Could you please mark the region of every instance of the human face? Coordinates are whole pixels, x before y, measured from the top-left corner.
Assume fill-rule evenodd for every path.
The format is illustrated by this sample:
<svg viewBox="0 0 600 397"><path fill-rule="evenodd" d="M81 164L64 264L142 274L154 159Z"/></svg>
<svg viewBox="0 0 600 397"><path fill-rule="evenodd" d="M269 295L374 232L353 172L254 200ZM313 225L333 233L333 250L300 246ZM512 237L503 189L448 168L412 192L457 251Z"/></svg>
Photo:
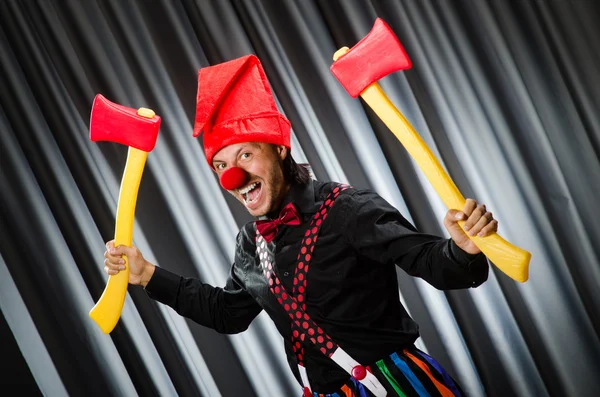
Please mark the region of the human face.
<svg viewBox="0 0 600 397"><path fill-rule="evenodd" d="M239 189L227 191L243 204L252 216L258 217L263 216L278 208L284 196L289 189L289 185L285 181L282 168L282 163L287 153L287 147L255 142L247 142L227 146L216 153L212 160L212 164L219 177L227 170L233 167L241 167L248 175L248 181Z"/></svg>

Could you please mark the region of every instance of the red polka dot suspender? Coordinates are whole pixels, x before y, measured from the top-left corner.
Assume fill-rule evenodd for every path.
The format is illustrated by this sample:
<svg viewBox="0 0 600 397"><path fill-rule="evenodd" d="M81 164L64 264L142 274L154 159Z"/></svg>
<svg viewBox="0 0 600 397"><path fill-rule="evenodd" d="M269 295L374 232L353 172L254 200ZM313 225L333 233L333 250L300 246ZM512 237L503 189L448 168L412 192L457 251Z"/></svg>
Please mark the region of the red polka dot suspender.
<svg viewBox="0 0 600 397"><path fill-rule="evenodd" d="M292 332L292 342L293 350L296 355L300 373L304 386L305 395L312 396L304 364L305 351L303 342L309 341L315 345L322 353L332 359L358 380L365 384L376 396L386 396L381 391L386 392L373 375L366 372L364 368L349 356L314 322L306 312L306 290L308 270L321 227L327 216L328 211L333 205L341 192L349 188L349 185L338 185L327 197L312 219L302 241L294 276L292 294L288 293L273 270L273 259L266 248L267 243L261 234L257 232L256 243L256 250L264 276L268 281L270 291L276 296L278 301L289 315Z"/></svg>
<svg viewBox="0 0 600 397"><path fill-rule="evenodd" d="M323 354L330 356L337 346L309 316L305 311L306 307L305 297L308 271L314 249L322 223L326 219L328 211L341 192L349 187L343 185L337 187L329 194L312 219L301 243L301 248L297 258L297 264L293 281L293 289L292 294L288 293L281 284L279 279L272 269L272 262L266 249L266 242L262 236L257 233L257 251L264 274L268 281L270 290L276 297L290 317L292 329L292 335L293 348L299 363L303 365L304 348L301 343L307 338L319 348Z"/></svg>

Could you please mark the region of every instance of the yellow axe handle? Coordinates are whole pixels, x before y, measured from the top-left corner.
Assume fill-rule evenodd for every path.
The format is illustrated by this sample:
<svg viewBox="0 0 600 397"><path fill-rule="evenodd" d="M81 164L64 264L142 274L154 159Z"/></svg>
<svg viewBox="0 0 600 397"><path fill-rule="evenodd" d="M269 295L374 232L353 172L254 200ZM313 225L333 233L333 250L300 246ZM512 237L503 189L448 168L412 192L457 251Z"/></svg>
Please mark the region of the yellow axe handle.
<svg viewBox="0 0 600 397"><path fill-rule="evenodd" d="M131 247L132 241L135 208L140 184L148 153L130 146L121 184L117 210L115 230L115 246L123 245ZM104 333L108 334L114 329L120 317L124 303L128 285L130 271L127 257L124 255L125 265L125 270L110 276L102 296L91 310L89 316L97 323Z"/></svg>
<svg viewBox="0 0 600 397"><path fill-rule="evenodd" d="M462 210L465 204L465 199L430 149L402 114L390 101L377 82L368 87L360 94L363 99L389 128L403 145L424 173L448 209ZM495 266L507 275L516 281L523 282L528 279L528 267L531 256L529 252L511 244L495 233L486 237L468 236ZM464 220L458 223L464 227Z"/></svg>

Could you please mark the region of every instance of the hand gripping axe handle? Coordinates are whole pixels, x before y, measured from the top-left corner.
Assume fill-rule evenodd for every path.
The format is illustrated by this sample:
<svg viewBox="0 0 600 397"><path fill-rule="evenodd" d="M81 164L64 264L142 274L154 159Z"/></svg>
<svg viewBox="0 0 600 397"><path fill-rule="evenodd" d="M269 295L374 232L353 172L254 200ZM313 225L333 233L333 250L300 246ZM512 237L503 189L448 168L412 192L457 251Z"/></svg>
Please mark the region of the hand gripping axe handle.
<svg viewBox="0 0 600 397"><path fill-rule="evenodd" d="M155 147L161 120L150 108L133 109L110 102L103 96L99 94L94 98L90 122L90 137L92 141L110 141L127 145L129 149L120 189L116 218L115 233L115 246L122 245L131 247L134 221L134 215L139 186L148 154ZM88 315L97 323L104 333L108 334L114 329L120 317L126 295L130 271L128 262L125 256L125 270L110 276L104 291L100 298Z"/></svg>
<svg viewBox="0 0 600 397"><path fill-rule="evenodd" d="M448 209L461 209L466 205L464 198L452 180L423 140L397 108L390 101L376 81L393 72L411 67L411 62L400 42L385 22L378 18L371 31L351 49L343 47L334 54L334 62L331 67L331 71L353 98L360 95L395 135L412 157L426 176ZM524 283L528 278L528 269L531 253L511 244L496 233L487 237L469 236L493 264L514 280ZM460 226L464 227L464 222L459 222Z"/></svg>

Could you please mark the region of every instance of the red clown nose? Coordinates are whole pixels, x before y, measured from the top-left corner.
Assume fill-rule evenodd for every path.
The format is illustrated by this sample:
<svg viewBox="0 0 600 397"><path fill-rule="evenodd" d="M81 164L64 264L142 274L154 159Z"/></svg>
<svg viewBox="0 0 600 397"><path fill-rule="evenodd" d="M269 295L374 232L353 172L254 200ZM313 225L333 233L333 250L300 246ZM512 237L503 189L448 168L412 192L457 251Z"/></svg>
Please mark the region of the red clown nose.
<svg viewBox="0 0 600 397"><path fill-rule="evenodd" d="M227 190L234 190L239 188L243 186L247 179L247 175L246 171L238 167L234 167L227 170L221 175L220 179L220 183L223 188Z"/></svg>

